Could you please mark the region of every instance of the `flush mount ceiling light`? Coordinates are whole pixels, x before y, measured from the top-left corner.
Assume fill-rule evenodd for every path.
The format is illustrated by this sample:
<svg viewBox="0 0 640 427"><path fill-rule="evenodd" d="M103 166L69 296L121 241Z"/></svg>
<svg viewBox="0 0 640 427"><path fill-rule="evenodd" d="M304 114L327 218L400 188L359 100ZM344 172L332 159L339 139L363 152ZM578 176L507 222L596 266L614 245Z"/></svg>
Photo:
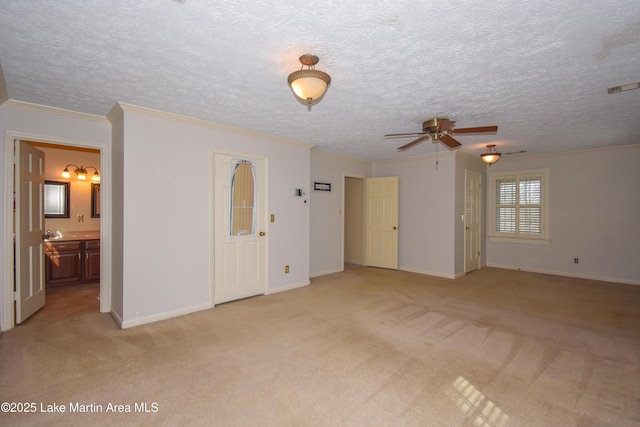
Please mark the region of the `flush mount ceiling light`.
<svg viewBox="0 0 640 427"><path fill-rule="evenodd" d="M501 153L496 152L495 149L496 144L490 144L486 146L487 148L487 152L483 154L481 154L481 159L486 163L490 165L490 166L495 163L500 159L501 155Z"/></svg>
<svg viewBox="0 0 640 427"><path fill-rule="evenodd" d="M306 101L310 110L313 101L322 97L331 81L331 77L326 73L315 69L315 65L320 61L316 55L306 54L299 57L302 66L300 70L290 74L288 78L288 82L296 96L301 99ZM308 68L304 69L305 65Z"/></svg>
<svg viewBox="0 0 640 427"><path fill-rule="evenodd" d="M95 169L91 179L96 182L100 182L100 176L96 167L90 166L85 167L81 165L80 167L74 164L68 164L63 171L61 175L64 178L70 178L71 174L68 168L72 165L75 169L74 172L76 175L78 180L87 180L87 169Z"/></svg>

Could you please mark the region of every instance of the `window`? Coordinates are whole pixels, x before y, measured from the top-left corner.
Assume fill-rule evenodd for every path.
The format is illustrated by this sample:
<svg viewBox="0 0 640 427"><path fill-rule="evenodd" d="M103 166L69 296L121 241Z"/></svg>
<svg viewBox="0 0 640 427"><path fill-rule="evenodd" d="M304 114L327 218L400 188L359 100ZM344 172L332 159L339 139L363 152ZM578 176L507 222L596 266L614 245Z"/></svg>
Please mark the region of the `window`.
<svg viewBox="0 0 640 427"><path fill-rule="evenodd" d="M491 223L489 237L498 237L545 240L549 240L548 195L548 187L549 181L548 170L528 171L491 174L490 181L492 186L490 205L492 209L490 213Z"/></svg>
<svg viewBox="0 0 640 427"><path fill-rule="evenodd" d="M232 163L233 170L231 180L231 188L230 195L231 199L230 208L230 236L240 236L253 235L254 233L256 218L256 212L254 208L256 182L254 173L255 165L251 162L247 160L234 160Z"/></svg>

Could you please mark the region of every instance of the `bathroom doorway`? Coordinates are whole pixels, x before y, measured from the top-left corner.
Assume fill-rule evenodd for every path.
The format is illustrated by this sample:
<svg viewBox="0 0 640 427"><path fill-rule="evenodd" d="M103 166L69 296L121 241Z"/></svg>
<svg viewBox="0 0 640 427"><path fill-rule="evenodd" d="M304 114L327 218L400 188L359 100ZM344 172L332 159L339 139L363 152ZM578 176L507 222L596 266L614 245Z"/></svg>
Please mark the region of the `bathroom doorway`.
<svg viewBox="0 0 640 427"><path fill-rule="evenodd" d="M72 256L81 258L75 263L82 268L78 282L58 280L57 286L53 286L45 292L46 303L52 302L51 307L37 311L35 317L51 319L54 314L61 317L85 311L89 308L91 312L108 312L110 308L110 255L101 248L105 240L110 241L109 229L105 225L109 215L109 197L105 197L104 191L96 191L95 183L90 178L92 174L98 172L100 176L100 186L108 186L104 178L104 169L108 163L108 154L106 145L101 143L78 143L74 141L47 141L25 135L14 134L7 137L5 153L12 153L18 141L23 141L46 153L45 158L46 179L59 182L67 182L69 189L69 213L66 217L44 218L44 230L51 230L51 239L45 239L52 243L60 243L67 240L81 240L83 251ZM3 278L5 284L2 288L2 330L8 330L15 326L18 322L12 296L16 291L14 280L15 271L21 267L16 264L15 240L10 233L3 244L9 259L5 258L5 265L15 266L5 271ZM21 214L20 204L14 202L16 191L20 186L15 184L13 156L6 156L5 163L7 183L14 192L8 192L9 198L4 201L5 228L14 229L14 218ZM76 185L77 175L73 176L77 168L83 168L89 171L89 177L82 192L76 192L81 188ZM72 176L66 179L60 175L62 171L69 163ZM91 241L90 245L84 245L84 241Z"/></svg>

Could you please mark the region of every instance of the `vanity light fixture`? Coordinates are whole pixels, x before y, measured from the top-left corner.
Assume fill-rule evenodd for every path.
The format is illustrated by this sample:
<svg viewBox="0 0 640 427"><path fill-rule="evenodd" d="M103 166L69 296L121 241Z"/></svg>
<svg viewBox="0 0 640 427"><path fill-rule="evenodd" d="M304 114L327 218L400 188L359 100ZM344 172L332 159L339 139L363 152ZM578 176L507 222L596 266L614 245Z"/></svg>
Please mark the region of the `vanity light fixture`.
<svg viewBox="0 0 640 427"><path fill-rule="evenodd" d="M80 167L74 164L68 164L63 171L61 175L64 178L70 178L71 174L68 167L72 166L75 168L74 172L76 175L78 180L86 180L88 175L87 169L92 169L95 171L92 176L91 180L96 182L100 182L100 176L98 171L96 167L90 166L85 167L81 165Z"/></svg>
<svg viewBox="0 0 640 427"><path fill-rule="evenodd" d="M496 152L495 148L496 144L490 144L486 146L487 148L487 152L483 154L481 154L481 159L490 166L495 163L500 159L501 155L501 153Z"/></svg>
<svg viewBox="0 0 640 427"><path fill-rule="evenodd" d="M313 101L322 97L331 82L331 77L326 73L315 69L315 65L320 61L317 56L309 54L304 54L298 58L302 65L300 70L292 73L288 76L288 83L297 97L307 102L309 110ZM305 65L308 68L304 69Z"/></svg>

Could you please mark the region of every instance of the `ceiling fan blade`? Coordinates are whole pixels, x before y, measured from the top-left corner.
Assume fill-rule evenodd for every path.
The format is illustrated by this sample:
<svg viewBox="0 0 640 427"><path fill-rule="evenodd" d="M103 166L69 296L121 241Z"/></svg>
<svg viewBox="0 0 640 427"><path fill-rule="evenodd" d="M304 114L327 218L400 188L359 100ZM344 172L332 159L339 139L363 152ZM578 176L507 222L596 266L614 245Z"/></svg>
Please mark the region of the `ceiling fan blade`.
<svg viewBox="0 0 640 427"><path fill-rule="evenodd" d="M477 127L453 129L451 133L457 134L480 133L484 133L497 132L498 128L498 126L486 126L482 127Z"/></svg>
<svg viewBox="0 0 640 427"><path fill-rule="evenodd" d="M423 135L426 133L424 132L415 132L411 133L406 133L392 134L388 134L384 135L385 138L389 137L393 138L394 137L403 137L412 136Z"/></svg>
<svg viewBox="0 0 640 427"><path fill-rule="evenodd" d="M449 135L445 134L441 136L439 140L450 149L453 149L458 147L462 145L462 144L452 137Z"/></svg>
<svg viewBox="0 0 640 427"><path fill-rule="evenodd" d="M400 147L398 147L399 152L400 151L408 149L420 143L425 140L430 138L430 135L425 135L411 142Z"/></svg>
<svg viewBox="0 0 640 427"><path fill-rule="evenodd" d="M448 119L438 119L437 122L437 130L441 132L446 131L450 129L454 126L456 122Z"/></svg>

